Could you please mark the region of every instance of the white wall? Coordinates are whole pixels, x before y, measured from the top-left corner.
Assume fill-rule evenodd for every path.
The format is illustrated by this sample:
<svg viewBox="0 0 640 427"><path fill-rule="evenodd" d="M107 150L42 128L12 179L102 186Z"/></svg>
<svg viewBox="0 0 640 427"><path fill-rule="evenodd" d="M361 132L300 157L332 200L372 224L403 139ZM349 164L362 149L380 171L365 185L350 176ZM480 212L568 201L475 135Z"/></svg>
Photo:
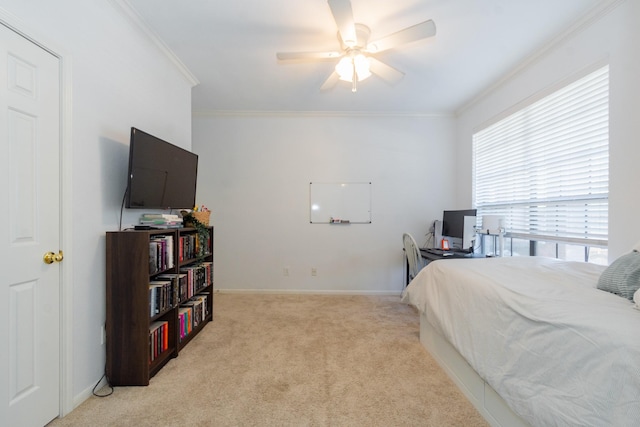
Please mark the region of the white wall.
<svg viewBox="0 0 640 427"><path fill-rule="evenodd" d="M105 346L101 344L101 328L105 321L105 231L117 230L119 210L126 185L129 134L131 125L190 149L191 129L190 84L145 36L136 30L120 11L109 2L76 0L54 1L0 0L0 8L16 17L23 30L46 44L60 48L66 55L65 60L71 63L72 107L70 122L72 160L65 168L72 177L72 212L63 213L72 216L73 238L62 249L73 255L65 258L64 268L72 268L72 284L66 284L73 295L73 365L73 396L77 404L90 395L91 389L104 372ZM135 223L139 212L127 212L124 225Z"/></svg>
<svg viewBox="0 0 640 427"><path fill-rule="evenodd" d="M594 22L573 33L477 102L463 111L457 120L457 139L459 158L465 165L458 190L459 203L472 203L471 175L472 150L471 143L472 134L484 124L527 98L546 92L601 62L610 63L610 162L609 166L610 182L609 205L609 261L630 250L633 244L640 240L640 199L636 188L640 182L640 144L638 140L640 133L640 27L636 24L640 14L640 2L636 0L627 0Z"/></svg>
<svg viewBox="0 0 640 427"><path fill-rule="evenodd" d="M429 221L441 217L443 209L452 207L455 200L453 179L448 178L455 163L453 157L453 119L449 117L400 117L306 114L258 116L195 116L193 122L193 150L200 155L198 190L198 200L212 209L212 222L215 227L215 280L217 289L387 293L400 291L403 275L401 235L405 231L411 232L419 243L424 243ZM348 182L372 182L372 224L330 225L309 223L309 182ZM317 277L311 277L311 267L317 268ZM289 267L289 277L283 275L283 267Z"/></svg>

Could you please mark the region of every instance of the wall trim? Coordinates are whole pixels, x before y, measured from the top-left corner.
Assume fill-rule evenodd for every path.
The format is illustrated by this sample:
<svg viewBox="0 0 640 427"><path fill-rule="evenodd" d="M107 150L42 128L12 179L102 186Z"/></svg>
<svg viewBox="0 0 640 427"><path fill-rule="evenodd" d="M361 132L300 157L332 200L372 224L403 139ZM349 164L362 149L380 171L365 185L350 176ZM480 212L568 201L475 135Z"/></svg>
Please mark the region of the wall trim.
<svg viewBox="0 0 640 427"><path fill-rule="evenodd" d="M398 117L421 118L454 118L456 114L450 113L405 112L397 111L382 111L378 112L374 111L285 111L249 110L245 111L239 110L235 111L231 110L192 110L192 117L196 118L201 117L299 117Z"/></svg>
<svg viewBox="0 0 640 427"><path fill-rule="evenodd" d="M280 294L295 295L325 295L348 296L358 295L367 296L401 296L401 291L380 291L368 290L364 291L356 290L298 290L276 289L271 290L267 289L216 289L214 293L233 294L267 294L276 295Z"/></svg>
<svg viewBox="0 0 640 427"><path fill-rule="evenodd" d="M545 57L547 53L551 51L559 45L578 34L611 12L627 0L605 0L592 8L579 18L570 26L560 33L549 40L542 46L527 57L495 82L483 90L461 106L455 110L454 116L458 117L515 78L525 70Z"/></svg>
<svg viewBox="0 0 640 427"><path fill-rule="evenodd" d="M109 0L111 4L133 24L137 29L141 30L160 51L177 69L183 76L192 88L200 83L193 73L188 68L160 37L147 23L142 17L131 5L127 0Z"/></svg>

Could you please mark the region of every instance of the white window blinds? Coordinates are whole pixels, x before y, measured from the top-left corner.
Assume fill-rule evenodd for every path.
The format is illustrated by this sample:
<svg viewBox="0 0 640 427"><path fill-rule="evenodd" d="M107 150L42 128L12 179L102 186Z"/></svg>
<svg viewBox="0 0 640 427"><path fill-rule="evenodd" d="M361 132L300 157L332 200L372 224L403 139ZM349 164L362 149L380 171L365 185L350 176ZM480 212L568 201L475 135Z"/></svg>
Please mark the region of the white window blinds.
<svg viewBox="0 0 640 427"><path fill-rule="evenodd" d="M609 67L606 66L526 107L473 135L474 159L473 163L474 205L478 210L478 215L497 214L505 217L505 228L513 237L590 245L606 245L608 237L608 115Z"/></svg>

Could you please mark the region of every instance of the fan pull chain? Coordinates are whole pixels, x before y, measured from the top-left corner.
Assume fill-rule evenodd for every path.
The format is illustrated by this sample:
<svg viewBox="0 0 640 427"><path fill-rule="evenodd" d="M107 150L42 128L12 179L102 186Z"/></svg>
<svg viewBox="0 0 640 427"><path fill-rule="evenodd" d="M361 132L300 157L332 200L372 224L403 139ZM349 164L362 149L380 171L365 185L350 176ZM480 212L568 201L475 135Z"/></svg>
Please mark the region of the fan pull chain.
<svg viewBox="0 0 640 427"><path fill-rule="evenodd" d="M355 65L355 60L354 62L352 58L353 71L352 82L352 93L358 92L357 91L357 82L358 78Z"/></svg>

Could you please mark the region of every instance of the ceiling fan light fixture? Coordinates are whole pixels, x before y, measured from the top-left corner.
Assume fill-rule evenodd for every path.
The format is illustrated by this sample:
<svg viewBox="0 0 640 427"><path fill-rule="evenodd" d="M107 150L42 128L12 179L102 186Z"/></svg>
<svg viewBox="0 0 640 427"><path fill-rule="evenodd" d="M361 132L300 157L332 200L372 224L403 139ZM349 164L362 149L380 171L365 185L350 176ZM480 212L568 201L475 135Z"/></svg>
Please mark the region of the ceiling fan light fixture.
<svg viewBox="0 0 640 427"><path fill-rule="evenodd" d="M277 58L282 61L295 60L324 60L334 58L341 58L334 71L320 88L324 91L334 87L338 80L343 80L352 84L352 92L356 92L358 82L367 79L372 73L391 84L395 84L404 77L404 73L386 64L375 57L377 53L393 49L399 46L435 36L436 30L435 24L431 19L400 30L369 43L371 31L368 26L354 21L351 0L326 0L329 6L338 30L336 35L340 45L340 52L277 52Z"/></svg>
<svg viewBox="0 0 640 427"><path fill-rule="evenodd" d="M360 53L343 57L336 66L335 70L341 80L349 82L353 82L355 77L356 81L361 81L371 76L370 63L368 59L365 55Z"/></svg>
<svg viewBox="0 0 640 427"><path fill-rule="evenodd" d="M353 59L354 64L358 80L361 81L371 76L370 65L369 59L362 54L357 54Z"/></svg>
<svg viewBox="0 0 640 427"><path fill-rule="evenodd" d="M352 59L349 57L343 57L338 63L335 68L335 71L338 73L340 80L351 82L352 81L353 73L354 68Z"/></svg>

